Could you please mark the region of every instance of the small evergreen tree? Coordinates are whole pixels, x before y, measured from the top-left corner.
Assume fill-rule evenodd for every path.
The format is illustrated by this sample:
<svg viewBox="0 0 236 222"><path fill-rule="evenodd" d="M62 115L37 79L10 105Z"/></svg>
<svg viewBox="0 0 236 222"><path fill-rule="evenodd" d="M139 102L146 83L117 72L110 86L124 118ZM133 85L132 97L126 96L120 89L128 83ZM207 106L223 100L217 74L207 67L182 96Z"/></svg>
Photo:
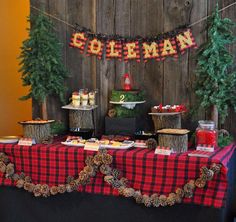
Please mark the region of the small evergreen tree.
<svg viewBox="0 0 236 222"><path fill-rule="evenodd" d="M215 11L212 15L209 20L208 37L208 41L201 47L197 56L197 76L196 93L200 101L200 106L204 108L211 108L211 114L212 118L215 122L216 126L218 125L218 112L220 117L221 123L225 122L225 119L228 114L228 110L229 106L233 106L236 111L236 72L230 72L231 66L233 62L233 56L229 52L227 46L235 41L235 38L232 33L232 29L235 25L230 19L226 18L222 19L219 14L218 4L217 3Z"/></svg>
<svg viewBox="0 0 236 222"><path fill-rule="evenodd" d="M47 110L46 101L48 96L54 94L58 95L63 103L64 101L64 96L66 89L64 82L65 78L67 77L67 73L62 61L62 53L61 55L62 44L58 40L54 32L53 25L49 18L42 14L37 15L39 16L31 16L28 21L31 22L31 29L28 29L29 33L29 38L24 41L21 49L21 53L19 57L20 61L21 69L18 71L22 72L22 76L23 86L30 86L29 94L20 98L22 100L26 100L32 98L39 102L41 106L42 110L42 118L47 120Z"/></svg>

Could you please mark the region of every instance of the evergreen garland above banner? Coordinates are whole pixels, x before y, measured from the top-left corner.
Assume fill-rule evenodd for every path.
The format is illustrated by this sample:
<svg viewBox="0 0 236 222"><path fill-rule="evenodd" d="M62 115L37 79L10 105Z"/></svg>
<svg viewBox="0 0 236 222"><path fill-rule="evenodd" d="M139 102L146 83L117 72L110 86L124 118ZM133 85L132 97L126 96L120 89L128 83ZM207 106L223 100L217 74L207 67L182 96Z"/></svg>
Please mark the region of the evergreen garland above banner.
<svg viewBox="0 0 236 222"><path fill-rule="evenodd" d="M142 61L146 62L152 59L159 61L163 61L167 57L172 57L176 58L180 55L184 53L188 48L197 48L197 46L193 36L190 28L186 26L177 28L176 30L155 36L149 37L144 38L144 37L137 36L133 38L129 37L125 37L118 35L110 35L98 33L94 33L90 30L84 27L80 27L77 23L71 38L70 46L74 47L79 49L82 54L86 51L87 56L96 55L98 59L106 58L107 60L114 59L118 59L120 62L122 59L126 62L133 60L135 60L138 62Z"/></svg>

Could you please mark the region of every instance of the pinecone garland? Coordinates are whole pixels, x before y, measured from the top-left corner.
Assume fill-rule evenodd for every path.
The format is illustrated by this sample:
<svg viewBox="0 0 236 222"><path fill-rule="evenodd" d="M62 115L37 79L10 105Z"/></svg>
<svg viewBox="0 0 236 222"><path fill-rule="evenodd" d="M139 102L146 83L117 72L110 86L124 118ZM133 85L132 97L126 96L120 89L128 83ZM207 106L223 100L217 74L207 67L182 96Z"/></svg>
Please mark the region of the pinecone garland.
<svg viewBox="0 0 236 222"><path fill-rule="evenodd" d="M167 198L167 203L169 206L173 206L175 204L176 200L176 194L174 193L170 193Z"/></svg>
<svg viewBox="0 0 236 222"><path fill-rule="evenodd" d="M190 183L188 183L184 185L184 196L188 198L191 198L193 195L193 185Z"/></svg>
<svg viewBox="0 0 236 222"><path fill-rule="evenodd" d="M120 171L117 169L113 169L111 173L111 174L114 178L118 178L120 174Z"/></svg>
<svg viewBox="0 0 236 222"><path fill-rule="evenodd" d="M69 185L71 184L66 184L66 192L71 193L73 190L71 186Z"/></svg>
<svg viewBox="0 0 236 222"><path fill-rule="evenodd" d="M124 177L123 177L119 180L120 182L123 186L127 186L128 183L128 179Z"/></svg>
<svg viewBox="0 0 236 222"><path fill-rule="evenodd" d="M210 168L215 174L219 174L222 166L220 165L222 164L219 164L213 163Z"/></svg>
<svg viewBox="0 0 236 222"><path fill-rule="evenodd" d="M201 188L205 187L206 183L206 179L203 177L198 178L195 182L195 185L199 188Z"/></svg>
<svg viewBox="0 0 236 222"><path fill-rule="evenodd" d="M5 153L0 153L0 161L4 162L6 165L9 161L9 159Z"/></svg>
<svg viewBox="0 0 236 222"><path fill-rule="evenodd" d="M18 174L13 174L12 179L15 181L19 180L20 178Z"/></svg>
<svg viewBox="0 0 236 222"><path fill-rule="evenodd" d="M24 189L29 192L33 192L35 185L34 184L29 182L25 182L24 185Z"/></svg>
<svg viewBox="0 0 236 222"><path fill-rule="evenodd" d="M94 160L93 161L95 165L100 166L102 163L102 156L100 154L96 154L94 157Z"/></svg>
<svg viewBox="0 0 236 222"><path fill-rule="evenodd" d="M66 184L67 182L68 184L75 179L74 178L73 176L68 176L66 180Z"/></svg>
<svg viewBox="0 0 236 222"><path fill-rule="evenodd" d="M105 175L109 175L111 173L111 169L108 165L102 164L99 169L100 169L100 172Z"/></svg>
<svg viewBox="0 0 236 222"><path fill-rule="evenodd" d="M137 204L139 204L143 203L143 197L140 191L135 191L134 195L133 195L135 200Z"/></svg>
<svg viewBox="0 0 236 222"><path fill-rule="evenodd" d="M47 197L50 196L50 189L48 185L47 184L43 184L42 186L41 184L41 193L43 197Z"/></svg>
<svg viewBox="0 0 236 222"><path fill-rule="evenodd" d="M146 145L148 149L155 149L157 146L157 142L154 138L150 138L146 141Z"/></svg>
<svg viewBox="0 0 236 222"><path fill-rule="evenodd" d="M25 175L22 171L19 175L19 178L24 180L25 179Z"/></svg>
<svg viewBox="0 0 236 222"><path fill-rule="evenodd" d="M24 178L25 182L30 183L31 183L32 179L31 181L31 177L27 176Z"/></svg>
<svg viewBox="0 0 236 222"><path fill-rule="evenodd" d="M37 197L41 196L41 184L36 184L33 191L35 197Z"/></svg>
<svg viewBox="0 0 236 222"><path fill-rule="evenodd" d="M94 160L93 156L88 156L85 161L85 164L88 166L93 166L94 164Z"/></svg>
<svg viewBox="0 0 236 222"><path fill-rule="evenodd" d="M104 177L104 181L111 185L113 183L114 179L114 177L110 175L108 175Z"/></svg>
<svg viewBox="0 0 236 222"><path fill-rule="evenodd" d="M113 157L112 156L108 154L104 154L103 156L102 154L102 160L103 164L108 165L110 165L112 163L113 159Z"/></svg>

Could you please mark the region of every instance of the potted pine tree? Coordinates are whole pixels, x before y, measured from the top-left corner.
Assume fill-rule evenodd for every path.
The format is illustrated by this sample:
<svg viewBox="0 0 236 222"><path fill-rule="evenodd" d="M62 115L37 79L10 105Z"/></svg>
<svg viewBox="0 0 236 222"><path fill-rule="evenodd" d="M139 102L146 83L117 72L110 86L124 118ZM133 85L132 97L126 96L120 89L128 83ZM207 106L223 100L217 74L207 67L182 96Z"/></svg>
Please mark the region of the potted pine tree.
<svg viewBox="0 0 236 222"><path fill-rule="evenodd" d="M50 137L50 129L47 111L47 100L48 96L53 95L59 96L61 101L64 102L64 97L66 89L64 81L67 76L67 72L62 61L62 45L59 41L55 33L53 24L48 17L41 13L39 15L30 17L28 21L31 23L31 29L29 29L29 38L22 42L21 53L19 57L21 67L19 71L22 73L21 78L24 86L29 86L30 88L28 94L19 98L22 100L26 100L31 98L38 102L41 108L41 119L44 121L37 121L21 122L23 125L25 137L34 137L37 142L41 142L49 137Z"/></svg>

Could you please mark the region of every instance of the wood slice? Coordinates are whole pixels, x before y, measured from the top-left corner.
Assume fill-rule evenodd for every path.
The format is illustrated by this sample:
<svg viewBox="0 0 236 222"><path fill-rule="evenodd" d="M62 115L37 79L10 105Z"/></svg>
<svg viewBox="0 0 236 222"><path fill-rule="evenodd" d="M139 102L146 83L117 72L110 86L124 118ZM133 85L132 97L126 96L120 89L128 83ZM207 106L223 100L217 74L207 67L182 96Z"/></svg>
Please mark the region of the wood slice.
<svg viewBox="0 0 236 222"><path fill-rule="evenodd" d="M174 115L152 115L152 119L154 124L155 131L165 128L173 128L178 129L176 128L181 128L181 114L176 114Z"/></svg>
<svg viewBox="0 0 236 222"><path fill-rule="evenodd" d="M50 124L48 123L46 124L24 124L23 127L23 133L25 138L31 138L35 139L35 142L38 143L42 143L42 142L51 138L50 128Z"/></svg>
<svg viewBox="0 0 236 222"><path fill-rule="evenodd" d="M69 125L70 129L76 128L89 129L94 129L93 118L93 116L92 111L74 110L70 110L69 113Z"/></svg>
<svg viewBox="0 0 236 222"><path fill-rule="evenodd" d="M188 148L188 136L187 134L183 135L177 135L163 134L159 134L158 136L158 140L159 146L170 147L174 151L178 153L186 152Z"/></svg>

